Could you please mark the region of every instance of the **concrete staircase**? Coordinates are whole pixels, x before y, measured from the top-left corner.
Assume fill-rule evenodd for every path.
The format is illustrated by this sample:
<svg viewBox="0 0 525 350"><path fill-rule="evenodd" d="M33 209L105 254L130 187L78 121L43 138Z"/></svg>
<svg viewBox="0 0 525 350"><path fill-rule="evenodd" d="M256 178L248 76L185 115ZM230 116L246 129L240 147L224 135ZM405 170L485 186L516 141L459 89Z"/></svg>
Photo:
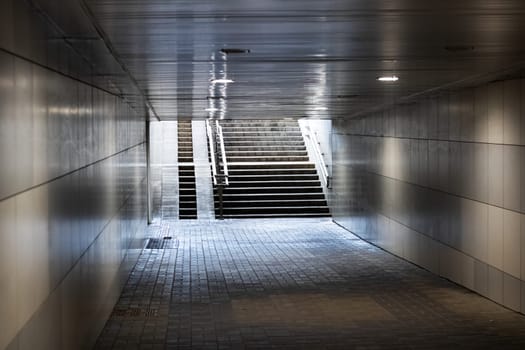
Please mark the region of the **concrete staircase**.
<svg viewBox="0 0 525 350"><path fill-rule="evenodd" d="M195 171L193 161L193 153L192 126L191 121L178 121L178 161L179 183L179 219L197 219L197 213L195 175Z"/></svg>
<svg viewBox="0 0 525 350"><path fill-rule="evenodd" d="M314 164L310 162L298 122L293 120L275 120L259 121L234 120L230 121L221 121L229 170L229 186L225 187L223 197L224 218L262 218L285 217L322 217L330 215L321 184ZM218 196L215 190L215 210L218 218Z"/></svg>

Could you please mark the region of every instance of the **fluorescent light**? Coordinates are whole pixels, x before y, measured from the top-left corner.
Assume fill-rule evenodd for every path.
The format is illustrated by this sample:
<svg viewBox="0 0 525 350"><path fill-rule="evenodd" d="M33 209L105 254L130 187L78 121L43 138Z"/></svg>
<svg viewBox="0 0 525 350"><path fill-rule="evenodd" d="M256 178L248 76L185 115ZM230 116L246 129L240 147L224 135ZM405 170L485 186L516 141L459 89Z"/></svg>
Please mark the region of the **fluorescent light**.
<svg viewBox="0 0 525 350"><path fill-rule="evenodd" d="M211 112L215 112L219 110L219 109L212 107L210 108L206 108L205 111Z"/></svg>
<svg viewBox="0 0 525 350"><path fill-rule="evenodd" d="M394 75L390 76L382 76L377 78L378 81L387 82L394 82L399 80L399 77L398 77Z"/></svg>
<svg viewBox="0 0 525 350"><path fill-rule="evenodd" d="M230 79L214 79L210 81L214 84L219 83L225 83L223 84L229 83L233 83L234 81Z"/></svg>

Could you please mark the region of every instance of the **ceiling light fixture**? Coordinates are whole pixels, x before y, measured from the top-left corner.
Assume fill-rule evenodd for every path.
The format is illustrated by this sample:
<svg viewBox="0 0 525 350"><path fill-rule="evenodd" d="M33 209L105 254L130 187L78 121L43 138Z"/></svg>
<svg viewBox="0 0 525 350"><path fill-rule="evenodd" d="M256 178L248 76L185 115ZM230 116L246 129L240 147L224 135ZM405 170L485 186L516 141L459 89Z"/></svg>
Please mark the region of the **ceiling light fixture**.
<svg viewBox="0 0 525 350"><path fill-rule="evenodd" d="M219 110L219 109L212 107L210 108L206 108L205 111L210 112L215 112Z"/></svg>
<svg viewBox="0 0 525 350"><path fill-rule="evenodd" d="M214 79L210 81L214 84L221 83L219 84L223 83L221 84L233 83L234 81L230 79Z"/></svg>
<svg viewBox="0 0 525 350"><path fill-rule="evenodd" d="M385 82L395 82L399 80L399 77L398 77L394 75L390 76L381 76L377 78L378 81Z"/></svg>

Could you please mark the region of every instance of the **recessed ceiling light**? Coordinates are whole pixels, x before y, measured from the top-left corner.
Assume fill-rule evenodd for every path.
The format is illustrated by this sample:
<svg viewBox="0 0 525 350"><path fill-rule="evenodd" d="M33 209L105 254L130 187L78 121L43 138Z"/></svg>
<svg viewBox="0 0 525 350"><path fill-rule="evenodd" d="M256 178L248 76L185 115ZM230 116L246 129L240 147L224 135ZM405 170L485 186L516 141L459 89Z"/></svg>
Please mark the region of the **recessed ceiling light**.
<svg viewBox="0 0 525 350"><path fill-rule="evenodd" d="M219 83L227 84L228 83L233 83L234 81L230 79L214 79L210 81L214 84Z"/></svg>
<svg viewBox="0 0 525 350"><path fill-rule="evenodd" d="M399 77L398 77L394 75L390 76L381 76L377 78L378 81L387 82L394 82L399 80Z"/></svg>

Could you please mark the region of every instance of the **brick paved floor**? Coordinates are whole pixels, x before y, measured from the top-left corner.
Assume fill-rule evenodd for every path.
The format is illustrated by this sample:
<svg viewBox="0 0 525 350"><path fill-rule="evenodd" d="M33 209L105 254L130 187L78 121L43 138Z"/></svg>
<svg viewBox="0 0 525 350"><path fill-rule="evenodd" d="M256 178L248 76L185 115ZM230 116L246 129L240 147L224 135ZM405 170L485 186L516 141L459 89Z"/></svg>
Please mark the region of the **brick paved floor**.
<svg viewBox="0 0 525 350"><path fill-rule="evenodd" d="M96 349L525 349L525 317L509 310L395 257L358 239L328 220L245 220L208 223L197 221L163 223L149 228L152 235L161 239L165 236L172 236L173 240L164 240L164 249L146 249L141 256L113 313L98 341Z"/></svg>

